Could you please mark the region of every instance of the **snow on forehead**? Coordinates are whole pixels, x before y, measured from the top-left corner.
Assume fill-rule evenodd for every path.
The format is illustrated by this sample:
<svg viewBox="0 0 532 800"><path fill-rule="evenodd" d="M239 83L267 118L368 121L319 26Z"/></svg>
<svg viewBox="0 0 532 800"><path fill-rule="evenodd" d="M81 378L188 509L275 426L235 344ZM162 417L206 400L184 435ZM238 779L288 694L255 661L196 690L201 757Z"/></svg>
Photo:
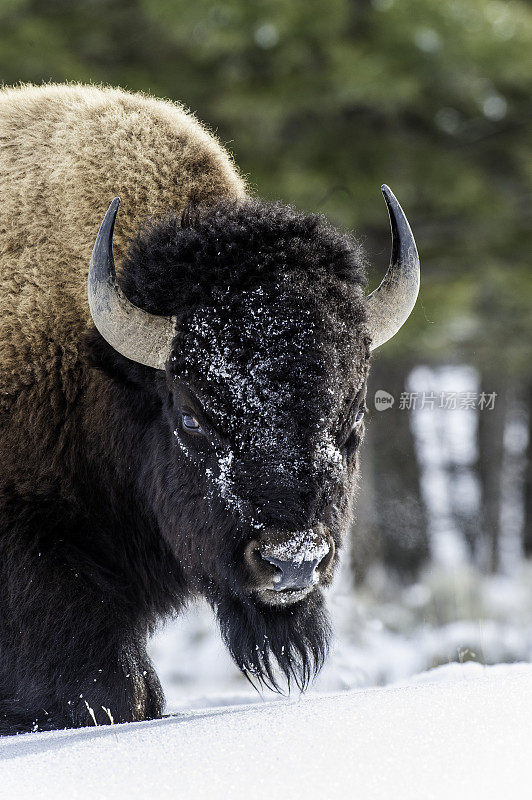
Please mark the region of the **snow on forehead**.
<svg viewBox="0 0 532 800"><path fill-rule="evenodd" d="M266 292L263 286L220 297L216 306L202 307L196 311L189 325L189 348L185 357L187 371L204 386L208 400L208 411L225 432L230 433L238 449L250 449L275 455L280 470L288 469L302 459L299 446L308 446L309 442L289 434L304 425L306 431L313 431L316 439L312 455L314 460L340 464L341 457L329 433L331 418L338 405L346 375L346 355L334 343L351 339L344 323L303 293L279 290Z"/></svg>
<svg viewBox="0 0 532 800"><path fill-rule="evenodd" d="M295 298L293 294L281 293L272 301L261 286L224 301L216 308L198 309L189 328L194 335L193 358L210 388L214 413L234 416L228 422L236 422L239 428L243 419L262 421L273 413L295 415L294 403L305 406L309 401L314 409L316 394L320 394L320 414L329 411L340 388L337 384L340 376L338 349L330 344L324 348L332 322L325 319L322 310L314 308L303 297Z"/></svg>

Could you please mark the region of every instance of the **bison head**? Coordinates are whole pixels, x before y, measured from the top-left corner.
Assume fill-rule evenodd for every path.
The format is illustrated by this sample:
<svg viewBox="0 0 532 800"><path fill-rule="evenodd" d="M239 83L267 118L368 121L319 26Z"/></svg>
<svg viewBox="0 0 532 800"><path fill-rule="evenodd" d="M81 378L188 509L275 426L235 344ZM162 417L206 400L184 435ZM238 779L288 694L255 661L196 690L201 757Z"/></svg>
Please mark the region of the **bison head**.
<svg viewBox="0 0 532 800"><path fill-rule="evenodd" d="M94 323L106 341L124 357L158 371L151 381L159 387L161 412L150 460L153 510L161 531L182 566L191 591L204 594L216 610L224 638L234 658L246 674L277 687L275 666L303 687L324 659L329 631L321 589L330 583L350 512L362 426L370 350L392 336L408 317L418 293L419 267L414 240L404 214L390 190L384 187L393 234L391 267L378 290L365 299L362 250L354 239L333 229L321 217L300 215L284 205L228 201L150 223L132 243L123 268L125 294L116 281L111 242L119 200L112 202L96 239L89 275L89 302Z"/></svg>

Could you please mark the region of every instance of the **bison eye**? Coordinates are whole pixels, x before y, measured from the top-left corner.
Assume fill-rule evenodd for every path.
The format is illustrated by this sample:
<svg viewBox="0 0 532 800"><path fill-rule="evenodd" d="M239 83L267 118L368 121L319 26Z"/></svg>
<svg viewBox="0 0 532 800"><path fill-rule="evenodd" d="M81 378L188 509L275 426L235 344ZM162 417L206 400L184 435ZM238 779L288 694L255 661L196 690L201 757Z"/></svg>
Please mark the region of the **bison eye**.
<svg viewBox="0 0 532 800"><path fill-rule="evenodd" d="M358 411L356 416L355 419L354 424L357 425L361 423L364 417L365 410L362 406Z"/></svg>
<svg viewBox="0 0 532 800"><path fill-rule="evenodd" d="M182 425L183 429L189 432L199 433L203 433L201 426L196 417L186 413L182 413Z"/></svg>

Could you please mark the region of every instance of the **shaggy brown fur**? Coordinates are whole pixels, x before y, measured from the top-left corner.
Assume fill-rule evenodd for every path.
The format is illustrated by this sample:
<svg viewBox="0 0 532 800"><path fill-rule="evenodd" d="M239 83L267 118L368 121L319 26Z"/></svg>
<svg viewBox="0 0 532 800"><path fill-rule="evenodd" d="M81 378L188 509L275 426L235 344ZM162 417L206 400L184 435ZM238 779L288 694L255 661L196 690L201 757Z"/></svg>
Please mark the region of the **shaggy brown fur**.
<svg viewBox="0 0 532 800"><path fill-rule="evenodd" d="M214 137L183 106L116 89L81 86L47 85L0 90L0 388L3 404L15 398L19 389L39 381L44 393L56 392L59 387L51 385L61 376L64 385L69 382L68 375L76 368L78 341L90 321L86 283L89 260L98 227L112 197L119 195L123 202L114 242L116 259L119 266L127 244L146 216L182 210L190 200L210 202L229 197L241 198L246 188L231 159Z"/></svg>

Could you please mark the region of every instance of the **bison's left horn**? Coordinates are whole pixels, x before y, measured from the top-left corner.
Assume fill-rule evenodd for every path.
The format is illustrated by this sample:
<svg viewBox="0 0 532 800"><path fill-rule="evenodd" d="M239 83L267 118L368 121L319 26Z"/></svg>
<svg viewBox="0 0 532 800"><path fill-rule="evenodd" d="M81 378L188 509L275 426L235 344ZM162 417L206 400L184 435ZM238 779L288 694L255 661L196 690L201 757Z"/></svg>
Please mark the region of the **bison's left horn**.
<svg viewBox="0 0 532 800"><path fill-rule="evenodd" d="M150 314L131 303L126 297L117 283L113 253L113 232L120 199L115 197L106 213L98 233L91 258L88 280L88 297L91 314L96 327L105 340L118 352L131 360L156 369L164 370L171 351L171 346L175 333L175 318Z"/></svg>
<svg viewBox="0 0 532 800"><path fill-rule="evenodd" d="M378 347L394 336L409 317L417 298L420 280L420 267L418 253L413 235L406 217L393 192L384 184L381 188L388 208L392 235L392 250L389 268L379 287L366 298L367 326L372 338L371 349Z"/></svg>

